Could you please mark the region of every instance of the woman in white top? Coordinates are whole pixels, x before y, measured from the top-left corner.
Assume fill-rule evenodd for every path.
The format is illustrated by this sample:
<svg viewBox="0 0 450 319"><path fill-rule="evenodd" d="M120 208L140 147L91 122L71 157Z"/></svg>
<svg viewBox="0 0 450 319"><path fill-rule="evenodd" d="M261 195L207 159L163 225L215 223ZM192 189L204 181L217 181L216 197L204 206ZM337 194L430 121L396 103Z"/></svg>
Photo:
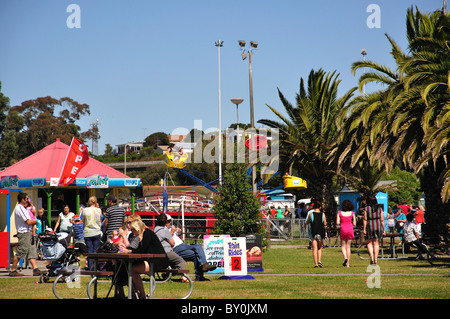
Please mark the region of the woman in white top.
<svg viewBox="0 0 450 319"><path fill-rule="evenodd" d="M84 208L82 215L82 219L84 226L84 237L88 254L89 253L95 253L100 245L101 231L101 221L102 213L101 209L97 205L97 199L95 196L91 196L88 203L88 207ZM88 257L88 268L92 270L94 265L92 260Z"/></svg>
<svg viewBox="0 0 450 319"><path fill-rule="evenodd" d="M57 231L59 226L59 233L67 233L67 237L65 237L66 244L66 248L70 243L70 241L72 237L73 229L72 225L71 220L74 215L74 213L69 211L71 210L70 209L68 205L64 205L64 211L59 214L58 219L55 226L55 232Z"/></svg>

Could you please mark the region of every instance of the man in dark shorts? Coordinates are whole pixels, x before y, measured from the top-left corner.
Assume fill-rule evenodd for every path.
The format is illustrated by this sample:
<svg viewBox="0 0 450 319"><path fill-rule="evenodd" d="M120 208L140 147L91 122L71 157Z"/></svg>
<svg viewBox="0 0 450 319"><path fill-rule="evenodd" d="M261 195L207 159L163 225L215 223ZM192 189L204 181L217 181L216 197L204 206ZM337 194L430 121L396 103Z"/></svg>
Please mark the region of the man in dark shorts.
<svg viewBox="0 0 450 319"><path fill-rule="evenodd" d="M110 194L107 198L107 202L109 207L106 210L104 224L104 233L106 233L106 236L111 237L114 230L119 230L119 228L123 226L124 220L126 216L124 208L117 205L117 200L114 195Z"/></svg>
<svg viewBox="0 0 450 319"><path fill-rule="evenodd" d="M17 199L18 202L14 212L16 229L17 229L17 235L18 239L17 252L14 257L12 266L9 275L12 276L24 276L16 270L20 259L29 259L33 269L33 276L38 276L43 273L38 269L36 261L37 254L35 245L31 242L33 241L32 232L33 226L37 224L36 218L32 219L26 207L31 201L26 193L19 193Z"/></svg>

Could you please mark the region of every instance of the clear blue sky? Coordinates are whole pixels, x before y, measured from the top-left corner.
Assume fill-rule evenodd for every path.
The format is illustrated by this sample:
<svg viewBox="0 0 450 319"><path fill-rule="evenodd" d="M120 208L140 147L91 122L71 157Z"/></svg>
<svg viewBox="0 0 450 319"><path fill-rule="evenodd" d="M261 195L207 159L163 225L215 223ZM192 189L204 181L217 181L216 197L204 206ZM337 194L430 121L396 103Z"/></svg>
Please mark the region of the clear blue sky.
<svg viewBox="0 0 450 319"><path fill-rule="evenodd" d="M0 79L3 93L11 99L11 106L42 96L69 97L90 105L91 115L85 117L78 123L83 131L89 129L89 123L99 119L100 127L99 153L103 154L107 142L114 147L118 144L140 140L154 132L177 133L179 128L193 129L195 120L201 120L203 130L219 127L218 118L218 50L214 43L219 39L225 41L221 51L221 86L222 130L236 121L236 109L229 99L239 97L245 100L239 107L239 120L243 123L250 123L248 60L242 61L237 40L258 41L260 50L253 51L252 60L255 120L275 117L265 104L283 110L276 91L278 87L290 101L294 102L301 76L306 79L312 68L340 72L341 93L357 85L357 78L350 73L350 64L362 58L361 49L368 50L366 58L393 67L389 44L384 34L388 34L406 51L405 15L408 7L415 4L423 13L442 8L443 0L329 0L315 1L293 0L182 0L161 1L145 0L120 1L116 0L0 0ZM69 4L77 4L80 9L80 28L68 28L66 20L74 12L66 12ZM371 3L380 7L380 28L369 28L366 20L375 12L366 10Z"/></svg>

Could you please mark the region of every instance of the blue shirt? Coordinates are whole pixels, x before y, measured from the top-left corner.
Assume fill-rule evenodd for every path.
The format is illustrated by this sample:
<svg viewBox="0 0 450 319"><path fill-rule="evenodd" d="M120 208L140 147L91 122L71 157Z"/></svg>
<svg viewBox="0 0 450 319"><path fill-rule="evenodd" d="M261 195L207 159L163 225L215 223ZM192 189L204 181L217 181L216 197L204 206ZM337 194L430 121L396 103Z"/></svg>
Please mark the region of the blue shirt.
<svg viewBox="0 0 450 319"><path fill-rule="evenodd" d="M80 223L74 224L73 225L74 243L78 243L83 242L84 244L84 228L83 223L79 222Z"/></svg>

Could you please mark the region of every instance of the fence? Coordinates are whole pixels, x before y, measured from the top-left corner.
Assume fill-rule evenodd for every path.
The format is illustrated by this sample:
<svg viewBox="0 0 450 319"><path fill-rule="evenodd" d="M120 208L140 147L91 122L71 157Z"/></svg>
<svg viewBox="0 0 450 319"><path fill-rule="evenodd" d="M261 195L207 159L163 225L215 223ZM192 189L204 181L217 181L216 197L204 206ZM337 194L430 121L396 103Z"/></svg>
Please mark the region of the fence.
<svg viewBox="0 0 450 319"><path fill-rule="evenodd" d="M270 228L270 239L291 241L295 239L309 239L309 227L303 228L306 219L291 218L293 219L263 219L261 220L267 232ZM184 239L189 241L192 240L196 241L202 238L202 236L205 232L209 233L216 220L208 218L209 219L195 217L175 218L174 216L172 224L184 230L186 234ZM155 216L144 216L143 214L142 218L145 224L149 227L153 228L155 224Z"/></svg>

